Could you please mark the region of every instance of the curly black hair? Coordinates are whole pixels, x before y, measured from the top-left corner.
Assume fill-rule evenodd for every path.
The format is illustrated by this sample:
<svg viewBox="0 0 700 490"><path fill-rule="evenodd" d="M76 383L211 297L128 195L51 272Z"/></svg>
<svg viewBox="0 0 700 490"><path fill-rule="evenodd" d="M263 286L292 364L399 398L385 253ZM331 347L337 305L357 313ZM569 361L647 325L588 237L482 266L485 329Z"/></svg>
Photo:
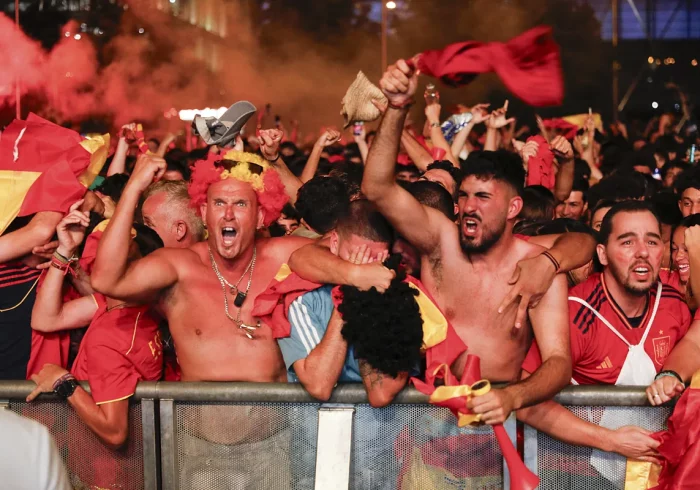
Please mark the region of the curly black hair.
<svg viewBox="0 0 700 490"><path fill-rule="evenodd" d="M396 271L396 275L386 293L379 293L374 287L366 292L350 286L341 286L343 300L337 309L342 316L344 323L342 334L347 343L354 347L356 357L367 362L373 368L384 374L395 378L402 372L409 372L420 364L423 335L423 322L419 308L415 298L419 293L405 281L405 272L398 267L402 256L395 254L385 261L385 266Z"/></svg>

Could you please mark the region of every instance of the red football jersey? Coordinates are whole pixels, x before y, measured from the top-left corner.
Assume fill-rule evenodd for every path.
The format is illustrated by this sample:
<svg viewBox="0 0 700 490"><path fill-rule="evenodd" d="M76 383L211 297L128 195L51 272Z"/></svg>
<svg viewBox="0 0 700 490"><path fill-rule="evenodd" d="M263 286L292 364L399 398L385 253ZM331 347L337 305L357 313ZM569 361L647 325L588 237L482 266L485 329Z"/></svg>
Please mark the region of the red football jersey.
<svg viewBox="0 0 700 490"><path fill-rule="evenodd" d="M681 290L681 282L679 273L677 270L661 269L659 276L659 280L665 285L667 285L679 290Z"/></svg>
<svg viewBox="0 0 700 490"><path fill-rule="evenodd" d="M569 299L571 346L573 370L573 379L580 384L615 384L627 355L628 348L588 307ZM693 318L682 294L670 286L663 285L659 307L644 346L656 369L660 371L668 355L676 344L687 332ZM641 340L652 313L657 293L657 284L652 288L648 295L647 307L639 327L633 328L608 291L602 274L593 274L584 282L571 289L568 295L582 299L595 308L631 345L637 345ZM542 363L537 346L534 342L523 365L524 370L532 372Z"/></svg>
<svg viewBox="0 0 700 490"><path fill-rule="evenodd" d="M119 307L108 310L104 296L96 293L94 297L98 305L98 309L83 339L71 372L80 380L89 380L93 399L98 404L126 399L134 394L138 381L156 381L161 378L163 367L162 348L158 321L150 311L149 306L129 307Z"/></svg>

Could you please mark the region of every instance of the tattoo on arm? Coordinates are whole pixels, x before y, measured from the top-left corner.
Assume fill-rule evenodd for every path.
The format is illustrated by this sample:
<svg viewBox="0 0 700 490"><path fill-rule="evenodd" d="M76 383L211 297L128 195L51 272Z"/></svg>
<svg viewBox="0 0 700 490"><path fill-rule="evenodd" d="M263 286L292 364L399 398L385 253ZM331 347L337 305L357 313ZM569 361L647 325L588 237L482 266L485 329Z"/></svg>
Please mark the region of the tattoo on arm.
<svg viewBox="0 0 700 490"><path fill-rule="evenodd" d="M372 367L370 364L363 360L360 360L359 363L360 373L362 377L368 379L372 388L377 386L381 386L384 378L384 375L380 372Z"/></svg>

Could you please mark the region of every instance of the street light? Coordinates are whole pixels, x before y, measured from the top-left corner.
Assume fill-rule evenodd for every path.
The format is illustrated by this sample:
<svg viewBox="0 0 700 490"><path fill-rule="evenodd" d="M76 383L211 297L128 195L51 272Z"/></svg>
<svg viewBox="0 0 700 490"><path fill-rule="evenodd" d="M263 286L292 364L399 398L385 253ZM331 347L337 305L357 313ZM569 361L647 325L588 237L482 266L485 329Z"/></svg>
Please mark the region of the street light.
<svg viewBox="0 0 700 490"><path fill-rule="evenodd" d="M387 40L388 18L388 10L392 10L397 7L396 2L391 0L386 2L382 1L381 22L381 73L383 73L387 66Z"/></svg>

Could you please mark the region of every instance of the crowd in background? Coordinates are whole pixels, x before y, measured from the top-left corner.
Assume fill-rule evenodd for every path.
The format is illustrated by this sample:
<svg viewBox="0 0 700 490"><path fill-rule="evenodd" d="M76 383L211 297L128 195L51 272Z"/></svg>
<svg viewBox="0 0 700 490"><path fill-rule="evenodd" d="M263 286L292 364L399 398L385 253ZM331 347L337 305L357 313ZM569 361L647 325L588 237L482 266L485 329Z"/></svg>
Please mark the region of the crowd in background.
<svg viewBox="0 0 700 490"><path fill-rule="evenodd" d="M579 124L539 120L537 129L522 125L503 108L483 104L459 108L465 122L454 132L445 131L439 98L430 93L423 124L406 117L415 101L415 74L402 62L390 68L380 85L389 102L376 104L383 114L377 132L359 123L344 131L324 128L314 145L299 144L296 129L250 127L227 148L209 146L187 151L173 134L140 147L135 123L120 128L110 157L90 190L65 213L43 212L13 221L0 240L0 379L33 379L38 386L29 398L54 390L66 398L79 416L109 447L119 447L128 439L128 400L140 380L300 382L316 399L327 400L337 382L364 383L371 405L385 408L412 377L435 382L417 309L401 308L404 322L385 335L342 326L370 322L357 311L414 296L399 286L414 277L466 346L449 359L459 379L470 369L466 352L479 354L483 376L512 386L471 400L467 407L488 424L499 424L514 410L527 422L563 440L654 462L658 444L641 428L570 420L550 399L568 382L647 385L650 403L659 405L679 395L700 363L700 328L693 319L700 282L700 175L696 165L697 126L668 113L654 119L641 132L618 121L605 124L596 113L582 114ZM205 424L200 439L228 445L249 440L251 435ZM272 290L284 313L253 314L261 297ZM279 291L281 267L306 284ZM91 394L81 389L74 380L90 380ZM638 344L645 359L629 361ZM339 307L336 284L348 302ZM375 296L352 295L370 290Z"/></svg>

